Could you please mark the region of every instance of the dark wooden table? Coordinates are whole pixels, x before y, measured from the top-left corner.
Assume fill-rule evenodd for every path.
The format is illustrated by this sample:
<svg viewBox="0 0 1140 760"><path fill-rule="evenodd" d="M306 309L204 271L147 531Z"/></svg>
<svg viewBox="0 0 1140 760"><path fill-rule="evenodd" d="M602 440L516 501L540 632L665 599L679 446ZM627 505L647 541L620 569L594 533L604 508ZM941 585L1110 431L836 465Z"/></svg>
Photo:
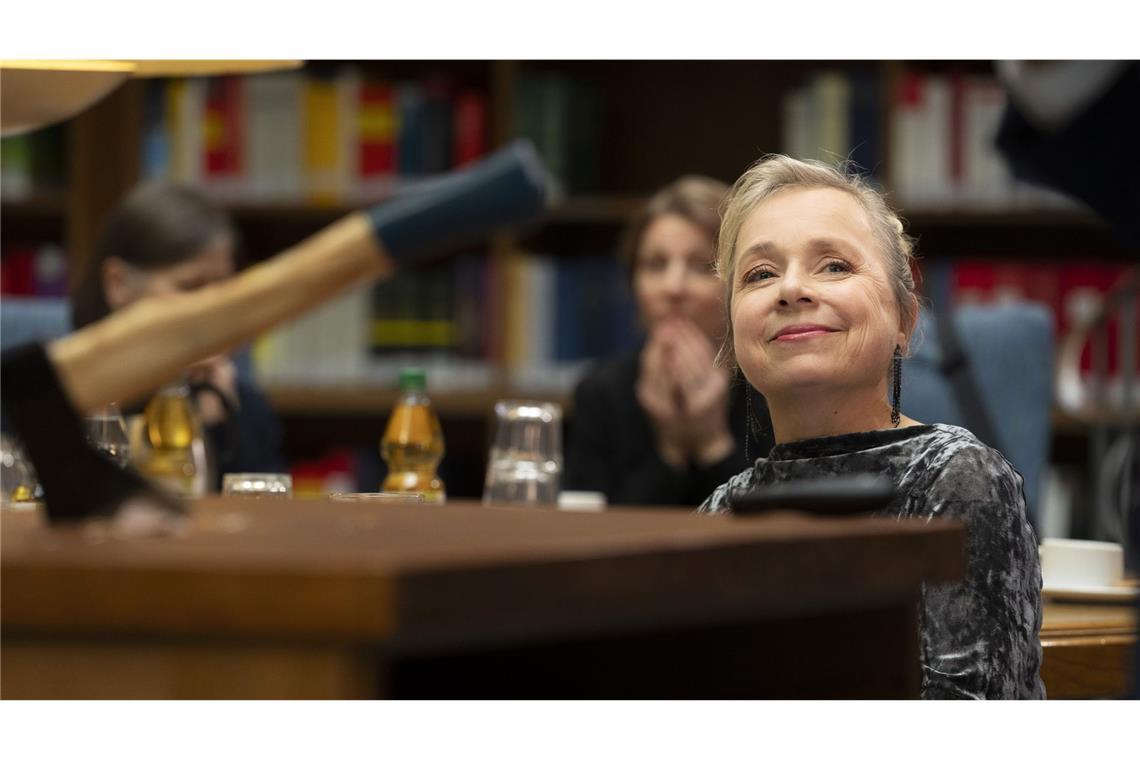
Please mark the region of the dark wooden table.
<svg viewBox="0 0 1140 760"><path fill-rule="evenodd" d="M1048 697L1052 699L1097 698L1112 698L1128 695L1137 635L1137 614L1133 604L1093 604L1053 602L1044 604L1041 637L1043 654L1042 673Z"/></svg>
<svg viewBox="0 0 1140 760"><path fill-rule="evenodd" d="M786 514L747 518L701 516L666 510L613 510L597 514L453 504L442 506L211 499L193 504L191 527L184 535L125 541L113 538L101 526L49 530L33 512L0 515L0 628L3 634L2 687L4 698L579 697L915 697L919 690L916 604L921 583L958 580L964 572L963 529L957 523L865 518L825 519Z"/></svg>

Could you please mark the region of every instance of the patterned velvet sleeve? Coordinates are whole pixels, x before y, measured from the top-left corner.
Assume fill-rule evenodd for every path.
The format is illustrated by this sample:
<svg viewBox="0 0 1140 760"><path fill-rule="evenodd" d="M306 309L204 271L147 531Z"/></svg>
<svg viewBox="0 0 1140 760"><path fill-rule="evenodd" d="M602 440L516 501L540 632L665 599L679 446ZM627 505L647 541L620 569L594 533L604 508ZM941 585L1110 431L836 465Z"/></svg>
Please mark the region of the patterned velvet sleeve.
<svg viewBox="0 0 1140 760"><path fill-rule="evenodd" d="M1013 698L1044 698L1044 689L1039 677L1041 650L1039 639L1041 578L1036 535L1027 520L1021 478L998 452L975 442L954 449L924 495L915 499L916 513L930 517L947 517L961 520L967 525L967 576L963 583L925 587L922 606L922 688L924 698L1008 699Z"/></svg>
<svg viewBox="0 0 1140 760"><path fill-rule="evenodd" d="M711 514L718 513L730 513L732 509L727 502L728 489L741 488L747 489L751 486L753 479L753 469L749 468L733 476L714 490L695 511L699 513Z"/></svg>

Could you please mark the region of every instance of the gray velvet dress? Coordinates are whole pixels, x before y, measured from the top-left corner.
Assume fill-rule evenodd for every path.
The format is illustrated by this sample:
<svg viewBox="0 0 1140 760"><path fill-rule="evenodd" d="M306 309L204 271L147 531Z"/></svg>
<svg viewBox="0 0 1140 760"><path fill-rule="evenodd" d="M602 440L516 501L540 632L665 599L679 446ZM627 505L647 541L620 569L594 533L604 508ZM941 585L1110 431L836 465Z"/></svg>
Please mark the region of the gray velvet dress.
<svg viewBox="0 0 1140 760"><path fill-rule="evenodd" d="M960 427L938 424L803 440L774 446L769 455L722 485L699 507L702 512L732 511L726 500L729 489L744 489L797 479L882 472L898 487L894 502L880 514L917 518L947 517L962 520L967 526L968 573L963 583L923 587L920 626L921 638L922 692L923 698L1038 699L1046 697L1040 674L1041 580L1037 537L1027 518L1021 478L1005 458Z"/></svg>

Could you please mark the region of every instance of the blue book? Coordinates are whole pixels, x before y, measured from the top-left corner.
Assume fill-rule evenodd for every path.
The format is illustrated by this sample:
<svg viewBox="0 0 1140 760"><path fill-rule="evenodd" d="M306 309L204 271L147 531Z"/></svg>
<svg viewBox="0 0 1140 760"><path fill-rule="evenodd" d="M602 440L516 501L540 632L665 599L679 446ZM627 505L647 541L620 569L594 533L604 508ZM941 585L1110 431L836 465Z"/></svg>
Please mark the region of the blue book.
<svg viewBox="0 0 1140 760"><path fill-rule="evenodd" d="M424 97L420 86L416 84L403 84L398 91L397 102L399 131L397 139L397 169L399 175L409 177L423 176L426 172L424 160Z"/></svg>
<svg viewBox="0 0 1140 760"><path fill-rule="evenodd" d="M857 70L851 74L851 93L849 127L850 131L850 157L859 167L860 173L866 176L882 176L880 145L880 84L878 75L872 71Z"/></svg>
<svg viewBox="0 0 1140 760"><path fill-rule="evenodd" d="M583 321L581 305L582 299L582 259L574 256L561 256L556 261L555 288L555 360L560 362L571 361L583 358Z"/></svg>
<svg viewBox="0 0 1140 760"><path fill-rule="evenodd" d="M167 178L169 171L169 139L166 121L166 86L164 81L152 81L147 83L144 98L144 114L141 173L145 180L158 180Z"/></svg>

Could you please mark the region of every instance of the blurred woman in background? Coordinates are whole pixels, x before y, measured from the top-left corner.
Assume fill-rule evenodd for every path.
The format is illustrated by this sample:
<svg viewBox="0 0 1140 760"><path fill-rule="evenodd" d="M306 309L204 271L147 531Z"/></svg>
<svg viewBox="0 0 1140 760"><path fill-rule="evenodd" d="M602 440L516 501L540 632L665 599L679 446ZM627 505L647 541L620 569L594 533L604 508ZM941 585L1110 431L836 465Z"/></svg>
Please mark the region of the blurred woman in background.
<svg viewBox="0 0 1140 760"><path fill-rule="evenodd" d="M226 213L202 192L187 186L152 182L138 187L113 211L71 297L73 325L77 329L144 298L160 298L165 295L194 290L228 278L235 270L236 231ZM230 356L219 355L187 368L185 379L196 386L207 384L217 391L196 393L195 402L217 462L214 488L218 487L224 472L281 472L286 470L280 451L280 425L263 395L238 370Z"/></svg>
<svg viewBox="0 0 1140 760"><path fill-rule="evenodd" d="M755 418L764 419L763 401L754 395L755 405L745 398L746 386L714 362L725 328L725 307L722 286L715 274L714 259L719 218L718 208L728 188L723 182L699 176L685 176L657 192L627 228L622 250L646 338L638 350L595 366L576 388L571 435L568 443L564 489L603 492L610 504L699 505L718 485L747 465L746 448L752 456L767 452L771 445L770 428L762 422L754 426L752 442L746 444L749 417L745 408L753 405Z"/></svg>

